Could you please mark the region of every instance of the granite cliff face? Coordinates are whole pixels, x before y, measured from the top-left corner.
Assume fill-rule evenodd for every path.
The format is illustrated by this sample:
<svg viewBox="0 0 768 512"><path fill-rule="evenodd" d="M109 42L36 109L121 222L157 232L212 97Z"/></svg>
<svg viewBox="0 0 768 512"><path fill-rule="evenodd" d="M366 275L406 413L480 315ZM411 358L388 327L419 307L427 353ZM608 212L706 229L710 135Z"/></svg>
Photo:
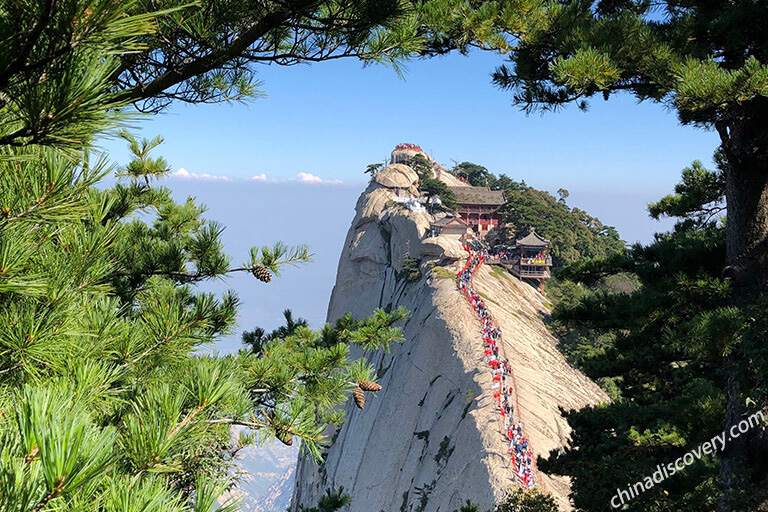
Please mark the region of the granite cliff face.
<svg viewBox="0 0 768 512"><path fill-rule="evenodd" d="M379 172L359 199L341 258L328 312L329 322L350 311L355 318L367 317L376 307L388 309L403 306L412 313L403 326L406 342L393 346L390 354L359 352L376 365L383 390L366 402L365 410L357 410L350 400L346 407L348 422L332 435L333 442L321 466L303 456L299 457L291 510L314 505L326 488L344 488L353 498L351 512L401 511L452 512L469 499L487 510L504 492L518 484L510 468L510 460L490 389L491 376L484 358L480 323L456 287L455 276L467 257L459 241L445 236L427 237L433 216L423 211L411 211L391 199L417 192L418 175L407 165L393 164ZM568 442L568 426L558 411L598 403L608 399L595 384L567 364L541 319L548 312L546 299L533 288L501 270L483 266L476 275L474 285L480 291L505 336L506 352L513 366L520 403L520 414L535 454L546 454ZM552 493L566 510L569 485L565 479L537 474L540 489ZM421 260L422 279L408 283L397 274L405 257ZM440 178L454 186L462 183L445 173Z"/></svg>

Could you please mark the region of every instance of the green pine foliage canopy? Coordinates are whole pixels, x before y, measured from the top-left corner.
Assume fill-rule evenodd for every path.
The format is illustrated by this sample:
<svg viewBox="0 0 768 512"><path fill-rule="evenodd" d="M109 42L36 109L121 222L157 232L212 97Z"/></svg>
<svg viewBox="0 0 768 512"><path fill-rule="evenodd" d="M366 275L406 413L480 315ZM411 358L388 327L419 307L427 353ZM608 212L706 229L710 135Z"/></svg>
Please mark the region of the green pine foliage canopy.
<svg viewBox="0 0 768 512"><path fill-rule="evenodd" d="M254 248L234 264L220 241L224 227L204 217L205 208L192 199L177 204L160 181L171 165L154 153L162 138L140 139L122 129L138 110L158 111L174 99L193 103L242 98L256 94L252 65L262 61L287 65L343 57L393 63L423 47L429 35L413 29L416 12L404 2L164 2L53 0L0 2L0 319L0 510L24 512L55 510L120 512L231 511L237 504L218 500L234 483L229 471L235 454L246 445L276 439L288 445L298 441L311 455L320 456L325 426L344 420L338 410L361 381L376 381L369 363L349 357L352 344L376 351L402 339L396 324L405 317L405 311L373 312L371 319L344 319L314 332L301 323L258 343L260 349L226 357L198 354L198 348L234 331L239 301L233 291L217 296L197 290L198 283L245 271L266 282L285 266L310 261L309 249L278 244ZM120 168L95 149L94 142L107 135L121 135L128 144L132 159ZM107 187L101 180L114 172L118 183Z"/></svg>
<svg viewBox="0 0 768 512"><path fill-rule="evenodd" d="M95 188L109 168L104 159L92 163L84 153L79 162L49 149L9 151L17 159L0 163L0 204L6 205L0 225L0 316L5 326L0 338L0 502L2 510L92 510L95 502L108 511L214 510L217 498L231 482L227 472L235 452L247 444L276 438L289 445L296 437L309 452L319 457L324 426L343 421L335 406L344 403L359 380L376 380L371 366L348 356L351 343L372 351L402 340L394 324L405 317L404 311L380 312L361 322L345 317L335 326L313 331L302 324L264 344L258 353L247 351L230 357L198 356L195 349L233 330L238 301L233 292L218 297L195 290L195 283L262 265L274 272L283 265L308 261L307 248L288 248L280 244L252 251L251 258L239 267L231 265L220 241L221 227L201 216L204 209L193 202L174 203L167 189L148 184L144 170L111 188ZM232 425L246 427L239 440L232 441ZM141 169L140 155L128 167Z"/></svg>
<svg viewBox="0 0 768 512"><path fill-rule="evenodd" d="M766 399L764 384L766 348L760 339L766 333L765 302L739 307L732 301L733 283L722 275L726 241L722 218L713 214L722 202L722 169L710 171L697 162L683 171L683 179L672 194L649 206L654 216L678 217L674 231L657 235L654 242L646 246L638 245L609 258L578 263L562 270L559 277L580 283L578 299L562 302L553 313L555 321L582 335L577 361L581 369L607 387L615 401L605 405L566 413L573 430L573 446L562 453L553 453L539 466L544 470L573 477L573 499L577 507L586 511L605 510L616 491L638 482L722 432L726 406L727 358L737 350L747 353L755 364L742 368L744 381L750 383L746 414L754 413ZM723 491L719 486L719 454L705 454L688 467L628 503L621 510L716 510ZM731 492L729 504L737 510L757 510L763 498L760 490L766 466L762 462L754 465L754 476L738 494ZM638 279L638 286L620 291L605 285L606 280L629 273Z"/></svg>

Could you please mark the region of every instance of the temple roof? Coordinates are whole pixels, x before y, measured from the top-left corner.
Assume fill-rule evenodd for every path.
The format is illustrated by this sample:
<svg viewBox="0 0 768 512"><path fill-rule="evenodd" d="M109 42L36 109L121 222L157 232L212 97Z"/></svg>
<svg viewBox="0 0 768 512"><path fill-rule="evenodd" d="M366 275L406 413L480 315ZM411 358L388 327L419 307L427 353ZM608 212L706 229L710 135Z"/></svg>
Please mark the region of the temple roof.
<svg viewBox="0 0 768 512"><path fill-rule="evenodd" d="M430 225L434 227L441 227L446 226L452 224L458 225L464 227L469 227L469 224L460 218L451 216L448 216L431 223Z"/></svg>
<svg viewBox="0 0 768 512"><path fill-rule="evenodd" d="M518 246L537 247L548 247L551 242L543 238L536 233L534 227L531 227L529 234L522 238L517 240L516 242Z"/></svg>
<svg viewBox="0 0 768 512"><path fill-rule="evenodd" d="M471 204L482 205L499 206L505 203L503 191L499 190L491 190L487 187L462 186L458 187L448 187L454 194L459 204Z"/></svg>

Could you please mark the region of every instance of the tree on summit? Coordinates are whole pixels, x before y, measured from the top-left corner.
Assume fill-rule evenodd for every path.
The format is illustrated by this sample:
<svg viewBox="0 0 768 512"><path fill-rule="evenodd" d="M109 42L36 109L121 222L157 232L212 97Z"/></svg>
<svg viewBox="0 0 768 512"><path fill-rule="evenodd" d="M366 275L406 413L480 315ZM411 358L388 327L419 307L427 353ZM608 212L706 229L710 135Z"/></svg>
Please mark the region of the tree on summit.
<svg viewBox="0 0 768 512"><path fill-rule="evenodd" d="M455 165L451 170L452 173L457 176L466 180L471 186L485 186L492 187L495 183L495 177L483 166L469 162L463 162Z"/></svg>

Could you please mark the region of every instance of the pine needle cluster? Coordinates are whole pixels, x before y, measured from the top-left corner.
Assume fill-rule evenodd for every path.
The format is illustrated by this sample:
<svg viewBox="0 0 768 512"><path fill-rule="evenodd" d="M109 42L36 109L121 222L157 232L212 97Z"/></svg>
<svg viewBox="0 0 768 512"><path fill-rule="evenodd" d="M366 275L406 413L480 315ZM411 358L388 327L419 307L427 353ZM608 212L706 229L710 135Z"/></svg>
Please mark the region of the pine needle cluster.
<svg viewBox="0 0 768 512"><path fill-rule="evenodd" d="M369 393L379 389L369 363L349 356L352 343L367 350L388 349L390 343L402 341L400 330L393 325L405 318L405 311L376 312L371 318L357 321L346 315L334 325L312 332L302 320L295 322L259 343L260 350L227 357L197 355L196 349L232 331L239 301L232 291L218 296L196 290L196 282L224 278L231 272L252 271L260 264L277 276L282 266L309 261L308 248L278 245L251 249L251 258L241 267L232 267L220 241L221 227L203 217L204 208L191 200L179 205L170 198L169 191L155 182L165 173L144 145L128 138L135 155L123 180L111 188L95 187L111 168L103 158L91 164L84 153L78 161L51 149L15 150L15 159L0 162L0 200L5 212L0 222L0 319L5 327L0 337L0 503L2 510L40 511L55 507L70 510L92 510L95 501L106 511L232 510L235 504L216 505L220 495L232 482L228 472L234 454L247 444L277 439L288 445L299 439L305 450L319 457L325 426L344 420L337 409L357 388ZM236 442L232 437L232 426L246 427Z"/></svg>

